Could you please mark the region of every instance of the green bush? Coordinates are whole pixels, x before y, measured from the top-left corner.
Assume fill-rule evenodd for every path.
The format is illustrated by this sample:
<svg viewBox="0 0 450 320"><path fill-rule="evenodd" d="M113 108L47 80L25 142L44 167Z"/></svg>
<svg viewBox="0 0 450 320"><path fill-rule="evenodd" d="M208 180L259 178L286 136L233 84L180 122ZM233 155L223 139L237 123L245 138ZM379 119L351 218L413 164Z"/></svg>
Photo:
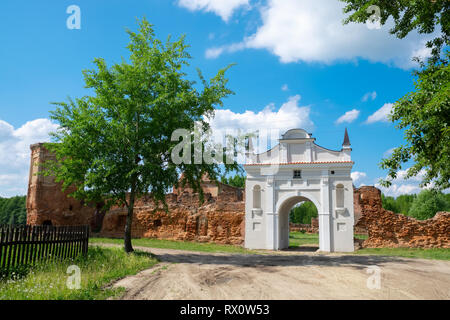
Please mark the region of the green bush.
<svg viewBox="0 0 450 320"><path fill-rule="evenodd" d="M446 198L444 194L434 191L430 190L423 190L414 200L408 213L408 215L417 219L423 220L431 218L439 211L446 211L450 210L450 205Z"/></svg>
<svg viewBox="0 0 450 320"><path fill-rule="evenodd" d="M422 220L431 218L439 211L450 211L450 194L444 194L440 192L429 190L423 190L417 195L402 195L396 198L386 196L382 194L382 204L384 209L392 211L396 213L407 215Z"/></svg>
<svg viewBox="0 0 450 320"><path fill-rule="evenodd" d="M311 202L304 202L300 204L300 205L293 208L290 213L290 222L294 223L305 224L310 224L311 222L311 218L316 218L318 215L317 209L313 203Z"/></svg>
<svg viewBox="0 0 450 320"><path fill-rule="evenodd" d="M0 225L10 225L8 224L21 225L26 224L26 218L27 214L26 209L26 196L17 196L10 198L0 198Z"/></svg>

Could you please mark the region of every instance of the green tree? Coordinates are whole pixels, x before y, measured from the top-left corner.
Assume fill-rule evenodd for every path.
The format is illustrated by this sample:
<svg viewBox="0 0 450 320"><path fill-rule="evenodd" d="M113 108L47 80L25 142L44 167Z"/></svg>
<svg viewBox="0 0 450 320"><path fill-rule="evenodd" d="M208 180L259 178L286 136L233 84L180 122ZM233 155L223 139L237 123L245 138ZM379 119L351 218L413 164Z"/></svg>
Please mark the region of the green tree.
<svg viewBox="0 0 450 320"><path fill-rule="evenodd" d="M415 82L416 91L408 94L395 103L390 117L393 122L398 121L396 127L404 130L406 144L394 149L392 154L381 162L381 168L388 169L388 178L381 183L388 187L404 164L412 159L415 163L408 169L405 179L415 176L422 172L424 173L421 186L434 184L434 189L443 190L450 187L450 80L450 68L447 61L437 64L430 64L424 69L417 72L418 78Z"/></svg>
<svg viewBox="0 0 450 320"><path fill-rule="evenodd" d="M427 47L432 49L432 56L426 63L415 58L420 63L421 69L413 72L415 79L415 91L406 95L394 104L390 118L394 122L398 121L397 128L404 129L406 144L396 148L389 158L381 160L380 167L388 170L388 178L380 182L384 186L390 186L404 163L413 160L415 164L408 169L405 179L416 176L423 171L424 175L420 186L432 185L435 190L442 190L450 187L449 181L450 175L450 130L449 126L450 110L450 75L448 63L449 54L446 48L449 44L450 26L450 1L432 1L428 0L406 1L374 0L340 0L347 4L344 9L344 13L351 13L343 23L355 22L364 23L374 12L372 5L376 5L380 10L380 23L384 25L391 16L394 21L394 27L389 31L401 39L414 30L424 34L430 34L440 30L440 35L427 43Z"/></svg>
<svg viewBox="0 0 450 320"><path fill-rule="evenodd" d="M415 199L409 211L408 215L417 219L423 220L431 218L439 211L446 211L450 210L450 203L448 203L445 195L439 192L432 190L423 190Z"/></svg>
<svg viewBox="0 0 450 320"><path fill-rule="evenodd" d="M418 195L413 194L411 195L401 195L396 198L396 202L398 209L398 213L401 213L407 216L413 203L417 196Z"/></svg>
<svg viewBox="0 0 450 320"><path fill-rule="evenodd" d="M26 209L26 196L16 196L9 198L0 198L0 225L5 225L9 224L20 225L26 224L26 218L27 214Z"/></svg>
<svg viewBox="0 0 450 320"><path fill-rule="evenodd" d="M244 175L240 174L236 174L234 175L229 177L223 176L221 178L221 182L229 185L241 188L244 188L245 186L245 182L246 178Z"/></svg>
<svg viewBox="0 0 450 320"><path fill-rule="evenodd" d="M290 214L290 222L304 224L311 224L311 218L315 218L319 215L317 209L313 203L309 201L306 202L304 202L297 206L291 209Z"/></svg>
<svg viewBox="0 0 450 320"><path fill-rule="evenodd" d="M394 197L388 196L386 197L383 193L381 196L382 201L382 205L384 209L397 213L399 213L399 210Z"/></svg>
<svg viewBox="0 0 450 320"><path fill-rule="evenodd" d="M390 17L394 20L394 25L389 32L401 39L407 36L411 31L415 30L419 33L424 34L431 34L440 29L440 35L427 42L427 47L432 49L432 53L434 60L438 60L441 52L442 47L449 44L450 34L450 2L445 0L403 0L399 1L385 0L339 0L346 3L343 13L351 13L344 21L345 24L352 22L365 23L376 12L372 6L377 6L380 10L379 22L384 25Z"/></svg>
<svg viewBox="0 0 450 320"><path fill-rule="evenodd" d="M182 69L187 66L190 59L184 37L174 42L169 37L165 43L155 38L153 26L145 18L139 22L139 33L128 30L130 58L108 68L106 63L101 57L94 60L97 69L83 71L86 87L92 90L94 95L54 104L58 106L50 117L59 123L59 130L53 134L54 142L46 145L56 156L56 160L45 163L45 175L55 176L57 182L63 182L63 190L72 185L75 189L70 195L86 202L105 200L107 206L123 205L128 209L124 237L125 252L132 252L131 231L135 200L146 193L157 203L165 205L165 194L170 187L178 184L179 175L183 173L183 185L187 183L202 195L200 184L201 177L206 174L216 181L220 169L218 163L202 161L193 165L196 152L183 152L191 162L187 161L180 163L172 161L171 153L180 142L171 140L175 129L186 129L189 133L188 138L193 138L196 124L200 124L200 137L204 137L208 128L207 118L213 115L216 106L222 106L222 99L233 93L226 86L225 69L220 70L209 82L197 71L203 88L200 92L196 83L188 80ZM186 141L189 151L208 151L203 143L198 150L198 144ZM225 165L225 171L237 169L235 163Z"/></svg>
<svg viewBox="0 0 450 320"><path fill-rule="evenodd" d="M408 215L411 206L413 202L416 198L416 195L400 195L399 197L395 198L388 196L387 198L383 193L382 195L382 205L384 209L392 211L396 213L400 213L406 215Z"/></svg>

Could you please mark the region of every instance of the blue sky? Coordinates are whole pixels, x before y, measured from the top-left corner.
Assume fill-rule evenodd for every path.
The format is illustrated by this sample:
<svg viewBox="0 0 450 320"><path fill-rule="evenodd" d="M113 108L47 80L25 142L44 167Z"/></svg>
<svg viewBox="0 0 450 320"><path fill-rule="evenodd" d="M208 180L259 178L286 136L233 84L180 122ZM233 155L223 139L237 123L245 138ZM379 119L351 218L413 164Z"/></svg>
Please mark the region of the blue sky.
<svg viewBox="0 0 450 320"><path fill-rule="evenodd" d="M92 60L96 57L103 57L110 64L128 57L126 28L137 30L136 18L146 17L155 27L157 36L164 40L170 33L175 39L184 33L191 47L189 51L193 58L187 72L195 78L195 68L200 68L206 77L211 77L220 69L231 63L237 63L228 73L230 87L236 94L224 100L224 111L217 112L217 125L236 127L258 125L289 127L306 127L317 139L318 144L331 149L340 149L345 127L348 128L353 151L355 185L372 185L387 174L377 166L381 159L390 149L403 143L402 133L386 120L391 104L413 89L411 56L427 55L423 42L427 39L414 33L401 41L388 34L388 26L372 30L365 24L342 26L342 4L337 0L231 0L227 1L213 0L43 0L39 1L3 0L0 20L0 197L26 193L29 162L29 144L48 139L48 133L57 126L49 120L49 111L55 108L49 103L88 94L84 87L81 70L93 67ZM392 195L420 191L416 181L397 180L391 189L382 191ZM81 29L68 29L66 23L70 15L65 12L70 5L77 5L81 11Z"/></svg>

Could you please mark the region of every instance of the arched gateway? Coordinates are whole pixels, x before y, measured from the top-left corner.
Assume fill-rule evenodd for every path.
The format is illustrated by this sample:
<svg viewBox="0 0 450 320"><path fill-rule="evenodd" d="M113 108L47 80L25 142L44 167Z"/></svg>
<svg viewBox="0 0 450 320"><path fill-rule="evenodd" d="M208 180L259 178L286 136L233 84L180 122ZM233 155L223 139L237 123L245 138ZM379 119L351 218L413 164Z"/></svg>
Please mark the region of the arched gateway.
<svg viewBox="0 0 450 320"><path fill-rule="evenodd" d="M303 129L292 129L285 133L274 148L262 154L255 154L251 152L247 153L247 162L244 166L247 173L246 186L246 216L245 247L255 249L268 249L277 250L289 247L289 212L295 204L305 201L312 201L317 208L319 219L319 245L321 251L330 252L354 252L353 233L354 218L353 201L353 186L351 176L352 165L350 143L346 129L344 140L341 151L334 151L326 149L315 144L315 139ZM251 140L249 144L251 150Z"/></svg>

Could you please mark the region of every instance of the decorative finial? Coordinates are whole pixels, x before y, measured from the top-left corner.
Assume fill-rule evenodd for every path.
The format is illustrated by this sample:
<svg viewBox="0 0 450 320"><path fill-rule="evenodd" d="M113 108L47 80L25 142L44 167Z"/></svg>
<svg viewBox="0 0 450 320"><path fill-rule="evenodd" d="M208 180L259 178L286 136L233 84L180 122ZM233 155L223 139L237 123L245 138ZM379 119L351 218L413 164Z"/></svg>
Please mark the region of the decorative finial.
<svg viewBox="0 0 450 320"><path fill-rule="evenodd" d="M343 144L341 145L345 146L349 146L351 145L348 134L347 128L345 128L345 132Z"/></svg>

